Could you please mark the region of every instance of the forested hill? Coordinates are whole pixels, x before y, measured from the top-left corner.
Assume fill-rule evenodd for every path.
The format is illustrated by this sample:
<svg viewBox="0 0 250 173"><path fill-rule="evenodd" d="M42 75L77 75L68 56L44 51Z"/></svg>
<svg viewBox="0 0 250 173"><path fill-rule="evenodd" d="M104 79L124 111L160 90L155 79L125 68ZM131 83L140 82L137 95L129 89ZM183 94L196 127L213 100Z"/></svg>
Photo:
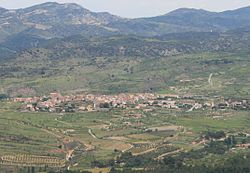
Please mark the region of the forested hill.
<svg viewBox="0 0 250 173"><path fill-rule="evenodd" d="M76 4L46 3L24 9L12 10L0 9L0 67L1 89L11 96L21 95L28 96L21 91L28 89L32 94L46 94L52 91L57 90L68 92L81 89L91 92L115 93L122 92L156 92L164 90L171 86L181 86L180 91L185 93L188 87L191 93L210 93L215 96L219 90L223 95L249 97L249 70L250 24L250 8L246 7L238 10L215 13L202 10L190 9L180 9L165 15L151 18L131 19L126 19L106 13L94 13ZM212 89L207 86L207 79L212 74L218 77L216 86ZM189 87L183 85L180 81L192 81Z"/></svg>
<svg viewBox="0 0 250 173"><path fill-rule="evenodd" d="M90 38L82 35L77 35L59 39L57 38L48 40L39 38L32 35L20 35L0 44L2 51L1 57L10 59L23 54L31 54L35 52L35 56L41 56L36 51L39 49L45 49L48 53L48 57L58 59L58 58L81 57L91 57L106 56L110 57L123 56L146 57L164 57L188 53L213 52L227 52L248 51L250 44L250 32L249 28L240 28L242 29L228 31L223 33L211 32L193 32L169 34L161 36L151 37L143 37L123 35L104 37L94 37Z"/></svg>
<svg viewBox="0 0 250 173"><path fill-rule="evenodd" d="M87 36L105 36L131 34L149 37L163 35L170 33L187 32L208 32L213 31L218 32L222 32L243 27L250 26L250 7L247 7L235 10L216 13L198 9L190 9L184 8L173 11L164 15L148 18L129 19L120 17L104 12L99 13L93 12L77 4L70 3L62 4L52 2L42 4L23 9L9 10L8 9L0 8L0 41L4 41L10 37L28 34L47 39L52 38L58 38L81 34Z"/></svg>

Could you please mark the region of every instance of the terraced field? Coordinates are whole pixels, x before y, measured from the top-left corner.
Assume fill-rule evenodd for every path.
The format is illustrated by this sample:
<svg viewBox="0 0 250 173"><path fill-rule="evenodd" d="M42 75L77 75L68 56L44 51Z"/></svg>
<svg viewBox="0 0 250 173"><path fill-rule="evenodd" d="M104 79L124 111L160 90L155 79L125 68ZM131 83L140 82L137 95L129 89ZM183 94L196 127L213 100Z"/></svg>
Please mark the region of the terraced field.
<svg viewBox="0 0 250 173"><path fill-rule="evenodd" d="M228 133L249 133L250 125L249 113L246 111L235 111L233 110L221 111L220 114L223 118L214 118L210 115L215 111L209 111L195 110L191 112L181 111L176 111L165 109L156 109L149 113L142 110L139 112L144 115L139 119L140 125L132 126L135 122L134 118L126 118L127 112L139 113L135 110L119 109L114 109L107 112L66 113L41 113L21 112L19 109L21 105L16 103L5 101L1 101L0 117L1 120L0 125L0 154L2 166L7 165L17 165L21 168L23 166L35 166L36 169L45 167L52 170L56 168L67 166L69 170L92 170L96 161L104 163L103 167L111 167L105 163L118 157L122 154L131 152L133 157L154 158L156 162L162 160L166 157L175 156L178 154L200 149L204 146L200 138L204 131L210 130L215 131L222 130ZM95 137L89 133L89 128ZM152 131L146 131L142 129L149 129ZM245 140L242 137L237 140ZM245 148L245 152L250 151Z"/></svg>
<svg viewBox="0 0 250 173"><path fill-rule="evenodd" d="M0 158L0 164L3 165L11 166L30 167L43 167L60 168L65 167L65 161L61 159L54 157L38 156L26 155L5 155Z"/></svg>

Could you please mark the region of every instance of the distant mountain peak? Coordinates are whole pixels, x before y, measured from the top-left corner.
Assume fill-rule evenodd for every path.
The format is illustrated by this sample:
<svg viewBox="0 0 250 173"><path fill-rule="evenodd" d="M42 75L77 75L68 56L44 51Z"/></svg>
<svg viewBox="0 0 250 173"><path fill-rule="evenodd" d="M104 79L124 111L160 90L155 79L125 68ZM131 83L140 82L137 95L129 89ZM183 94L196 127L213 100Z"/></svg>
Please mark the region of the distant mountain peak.
<svg viewBox="0 0 250 173"><path fill-rule="evenodd" d="M181 8L164 15L154 17L146 18L128 19L116 16L106 12L93 12L75 3L67 3L47 2L45 3L26 8L14 10L7 10L3 8L0 8L0 28L1 32L0 37L0 42L13 35L20 34L31 34L45 39L52 38L58 38L81 34L88 36L103 36L120 34L146 36L164 35L169 33L190 32L223 32L243 27L250 26L250 7L242 8L235 10L220 12L210 12L202 9L186 8Z"/></svg>
<svg viewBox="0 0 250 173"><path fill-rule="evenodd" d="M0 7L0 13L2 13L8 11L7 9Z"/></svg>
<svg viewBox="0 0 250 173"><path fill-rule="evenodd" d="M63 6L67 8L77 8L80 9L78 8L83 9L83 7L75 3L63 3L65 4L60 4Z"/></svg>
<svg viewBox="0 0 250 173"><path fill-rule="evenodd" d="M250 15L250 6L245 7L234 10L228 10L220 13L222 14L235 15L248 17L250 17L245 15Z"/></svg>
<svg viewBox="0 0 250 173"><path fill-rule="evenodd" d="M37 5L29 7L23 10L28 10L43 9L50 9L54 10L58 9L65 10L79 10L90 11L86 9L82 7L82 6L75 3L64 3L60 4L62 3L52 2L47 2L45 3L44 3Z"/></svg>
<svg viewBox="0 0 250 173"><path fill-rule="evenodd" d="M226 12L229 11L227 12L232 11L236 11L234 12L243 11L250 11L250 6L246 6L246 7L239 8L234 10L228 10L223 12Z"/></svg>
<svg viewBox="0 0 250 173"><path fill-rule="evenodd" d="M191 14L207 14L216 13L214 12L207 11L203 9L187 8L180 8L178 9L177 9L171 12L166 14L167 15L178 15L189 14L193 13Z"/></svg>
<svg viewBox="0 0 250 173"><path fill-rule="evenodd" d="M46 6L57 5L61 5L59 3L55 2L46 2L39 5Z"/></svg>
<svg viewBox="0 0 250 173"><path fill-rule="evenodd" d="M27 8L32 8L45 7L57 6L61 5L59 3L55 2L47 2L40 4L29 7Z"/></svg>

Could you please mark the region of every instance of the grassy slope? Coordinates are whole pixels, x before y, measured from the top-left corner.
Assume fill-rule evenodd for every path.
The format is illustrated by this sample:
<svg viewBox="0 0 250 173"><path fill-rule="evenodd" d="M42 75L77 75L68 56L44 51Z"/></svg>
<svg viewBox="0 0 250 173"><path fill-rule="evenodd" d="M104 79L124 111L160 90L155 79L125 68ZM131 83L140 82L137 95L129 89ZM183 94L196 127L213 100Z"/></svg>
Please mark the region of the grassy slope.
<svg viewBox="0 0 250 173"><path fill-rule="evenodd" d="M249 75L250 71L249 67L250 61L250 57L246 54L236 55L232 54L220 53L215 54L209 53L201 54L190 54L175 56L164 58L132 58L128 57L112 58L107 58L103 57L90 59L82 57L82 58L77 57L68 59L49 60L46 56L39 57L35 60L28 57L14 60L11 63L1 64L1 69L8 74L2 77L0 86L5 92L21 88L28 87L34 89L38 95L47 94L55 89L67 93L73 91L99 92L106 93L131 92L158 92L165 93L169 92L219 95L239 97L249 97L250 89L249 85L250 81ZM213 73L212 80L212 85L207 84L210 73ZM169 89L170 85L176 87L175 92ZM17 67L16 71L7 69L11 67Z"/></svg>

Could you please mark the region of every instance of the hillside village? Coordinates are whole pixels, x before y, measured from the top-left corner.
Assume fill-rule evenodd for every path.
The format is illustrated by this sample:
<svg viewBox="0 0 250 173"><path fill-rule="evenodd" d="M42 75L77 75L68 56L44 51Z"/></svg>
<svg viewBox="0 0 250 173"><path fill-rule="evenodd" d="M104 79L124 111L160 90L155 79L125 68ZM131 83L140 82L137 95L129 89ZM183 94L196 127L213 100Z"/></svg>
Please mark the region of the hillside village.
<svg viewBox="0 0 250 173"><path fill-rule="evenodd" d="M222 97L215 97L211 98L199 96L194 96L189 94L180 96L181 95L165 94L139 93L135 94L129 93L123 93L115 95L97 95L99 94L74 95L64 96L57 92L53 92L48 96L39 97L23 98L13 98L13 102L19 102L23 103L22 109L25 111L29 111L36 112L34 111L45 112L80 112L103 111L108 111L113 108L130 108L137 109L150 110L160 108L179 110L183 110L189 112L199 109L203 110L208 109L227 110L225 109L244 110L250 110L250 100L232 99L226 99Z"/></svg>

